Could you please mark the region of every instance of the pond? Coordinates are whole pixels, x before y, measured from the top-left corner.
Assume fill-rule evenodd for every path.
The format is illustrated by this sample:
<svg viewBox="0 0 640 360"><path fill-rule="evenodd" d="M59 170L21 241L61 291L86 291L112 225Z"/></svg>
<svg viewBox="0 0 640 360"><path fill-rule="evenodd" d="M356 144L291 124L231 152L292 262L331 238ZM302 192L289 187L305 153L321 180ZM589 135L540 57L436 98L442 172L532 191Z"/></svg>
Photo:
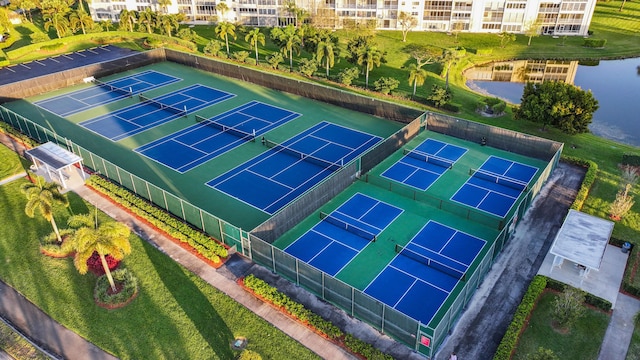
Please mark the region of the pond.
<svg viewBox="0 0 640 360"><path fill-rule="evenodd" d="M601 107L594 113L593 121L589 128L596 135L619 142L640 147L640 57L631 59L602 61L591 64L584 64L577 61L525 60L497 62L476 67L466 71L467 86L475 91L502 98L514 104L520 103L525 81L559 80L574 84L585 90L591 90Z"/></svg>

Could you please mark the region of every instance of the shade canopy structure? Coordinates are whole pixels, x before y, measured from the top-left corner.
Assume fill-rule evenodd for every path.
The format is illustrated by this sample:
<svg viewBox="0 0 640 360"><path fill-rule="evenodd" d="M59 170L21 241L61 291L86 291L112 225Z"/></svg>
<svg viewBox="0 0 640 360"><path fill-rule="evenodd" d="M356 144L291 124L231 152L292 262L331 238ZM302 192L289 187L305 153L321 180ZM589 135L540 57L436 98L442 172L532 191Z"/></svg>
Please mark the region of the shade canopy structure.
<svg viewBox="0 0 640 360"><path fill-rule="evenodd" d="M66 169L71 167L77 164L80 168L83 179L85 178L84 171L82 171L82 158L79 156L63 148L52 142L47 142L47 143L26 151L26 153L31 159L36 170L40 167L44 167L46 171L52 179L56 178L61 181L63 188L67 188L65 180L69 178L69 174L66 173Z"/></svg>
<svg viewBox="0 0 640 360"><path fill-rule="evenodd" d="M613 222L574 210L570 210L550 249L550 253L555 256L552 267L560 267L565 260L571 261L581 268L581 276L586 277L591 270L599 270L601 266L603 257L614 226Z"/></svg>

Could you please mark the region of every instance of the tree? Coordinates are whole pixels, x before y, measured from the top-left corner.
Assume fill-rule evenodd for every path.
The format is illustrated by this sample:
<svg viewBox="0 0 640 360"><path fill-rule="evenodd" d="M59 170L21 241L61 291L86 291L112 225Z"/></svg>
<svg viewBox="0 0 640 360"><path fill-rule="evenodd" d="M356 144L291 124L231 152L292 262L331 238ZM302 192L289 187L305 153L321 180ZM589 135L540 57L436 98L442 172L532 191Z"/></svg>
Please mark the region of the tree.
<svg viewBox="0 0 640 360"><path fill-rule="evenodd" d="M155 22L156 13L151 10L151 9L148 8L144 10L146 11L139 12L138 17L138 23L146 29L147 33L151 34L152 32L152 27Z"/></svg>
<svg viewBox="0 0 640 360"><path fill-rule="evenodd" d="M458 43L458 36L461 31L464 30L465 26L465 23L461 22L454 22L451 26L451 32L454 36L454 42L457 43Z"/></svg>
<svg viewBox="0 0 640 360"><path fill-rule="evenodd" d="M541 347L539 347L536 353L534 353L526 358L528 360L559 360L559 358L552 350Z"/></svg>
<svg viewBox="0 0 640 360"><path fill-rule="evenodd" d="M410 31L417 26L418 22L416 18L412 15L409 13L402 11L401 11L398 16L398 22L400 23L402 34L403 42L406 42L406 38L409 31Z"/></svg>
<svg viewBox="0 0 640 360"><path fill-rule="evenodd" d="M399 86L399 82L397 79L389 77L382 77L380 78L374 82L374 89L379 92L383 94L388 95L388 94Z"/></svg>
<svg viewBox="0 0 640 360"><path fill-rule="evenodd" d="M228 5L224 2L220 2L215 6L216 12L218 12L220 13L220 17L223 21L225 19L225 15L228 11L229 9Z"/></svg>
<svg viewBox="0 0 640 360"><path fill-rule="evenodd" d="M172 4L172 0L157 0L157 3L161 8L163 12L163 14L167 14L168 13L167 8L169 6Z"/></svg>
<svg viewBox="0 0 640 360"><path fill-rule="evenodd" d="M297 6L295 1L288 1L285 5L285 10L290 14L294 16L296 28L301 28L305 21L309 16L309 14L306 9Z"/></svg>
<svg viewBox="0 0 640 360"><path fill-rule="evenodd" d="M444 107L452 98L452 96L448 89L435 85L433 85L431 94L427 96L427 100L431 102L434 106L439 107Z"/></svg>
<svg viewBox="0 0 640 360"><path fill-rule="evenodd" d="M450 70L452 66L456 65L460 58L458 51L452 48L443 50L442 56L440 57L439 61L442 63L445 70L445 89L448 90L449 88L449 78Z"/></svg>
<svg viewBox="0 0 640 360"><path fill-rule="evenodd" d="M411 44L404 47L403 50L416 60L418 69L426 65L436 62L438 58L442 52L439 48L432 47L416 44Z"/></svg>
<svg viewBox="0 0 640 360"><path fill-rule="evenodd" d="M358 55L358 65L365 65L365 87L369 87L368 86L369 73L375 66L380 67L383 56L382 52L374 45L370 45L365 48Z"/></svg>
<svg viewBox="0 0 640 360"><path fill-rule="evenodd" d="M413 63L409 65L409 80L408 78L409 83L413 83L413 90L412 97L415 97L416 91L418 85L422 86L427 78L427 71L418 67L418 65Z"/></svg>
<svg viewBox="0 0 640 360"><path fill-rule="evenodd" d="M70 27L69 20L65 16L65 14L56 12L52 13L43 14L44 27L47 32L52 26L55 29L57 37L60 38L69 31Z"/></svg>
<svg viewBox="0 0 640 360"><path fill-rule="evenodd" d="M358 78L360 74L360 69L357 67L353 67L349 68L345 68L338 74L338 78L339 82L345 85L351 85L351 84L353 80Z"/></svg>
<svg viewBox="0 0 640 360"><path fill-rule="evenodd" d="M621 7L620 5L619 12L622 12L625 4L626 4L626 0L622 0Z"/></svg>
<svg viewBox="0 0 640 360"><path fill-rule="evenodd" d="M267 57L267 61L274 70L277 70L280 63L284 61L283 55L279 52L277 52L271 55L272 56Z"/></svg>
<svg viewBox="0 0 640 360"><path fill-rule="evenodd" d="M334 44L330 41L322 41L317 44L316 58L321 64L323 59L325 60L326 77L329 78L329 69L333 67L335 59Z"/></svg>
<svg viewBox="0 0 640 360"><path fill-rule="evenodd" d="M81 215L75 215L69 218L68 225L77 230L70 236L71 245L76 253L74 260L74 265L81 274L86 274L88 270L87 260L92 256L94 252L98 253L106 275L113 291L117 290L105 255L109 255L116 260L121 260L127 255L131 253L131 246L129 241L130 229L124 224L113 221L103 223L99 223L93 216L86 214Z"/></svg>
<svg viewBox="0 0 640 360"><path fill-rule="evenodd" d="M505 48L508 43L513 42L516 40L516 35L505 31L498 34L498 37L500 37L500 46L501 48Z"/></svg>
<svg viewBox="0 0 640 360"><path fill-rule="evenodd" d="M255 56L256 64L257 66L259 62L258 57L258 44L265 45L265 37L263 33L261 32L259 28L255 28L251 30L250 30L245 37L245 41L249 42L252 47L254 47L255 51Z"/></svg>
<svg viewBox="0 0 640 360"><path fill-rule="evenodd" d="M314 59L308 59L304 58L300 60L299 65L299 71L304 75L309 77L313 75L317 70L318 64Z"/></svg>
<svg viewBox="0 0 640 360"><path fill-rule="evenodd" d="M31 14L31 10L34 9L38 8L38 1L34 0L13 0L15 1L11 1L11 4L22 10L26 15L29 22L33 23L33 20Z"/></svg>
<svg viewBox="0 0 640 360"><path fill-rule="evenodd" d="M136 21L136 15L135 11L131 10L131 11L125 9L120 12L120 28L126 31L133 32L133 26Z"/></svg>
<svg viewBox="0 0 640 360"><path fill-rule="evenodd" d="M229 22L222 22L216 26L215 31L216 35L220 38L225 40L227 56L229 56L229 44L228 37L231 36L235 39L237 39L237 37L235 33L235 25Z"/></svg>
<svg viewBox="0 0 640 360"><path fill-rule="evenodd" d="M0 8L0 35L1 35L6 32L10 32L10 31L13 27L9 19L8 13L8 9L4 8Z"/></svg>
<svg viewBox="0 0 640 360"><path fill-rule="evenodd" d="M180 26L177 19L172 13L167 15L162 15L158 17L157 21L157 25L162 33L172 38L172 32Z"/></svg>
<svg viewBox="0 0 640 360"><path fill-rule="evenodd" d="M589 132L588 125L592 122L593 113L600 107L590 91L584 91L577 87L563 82L547 81L539 84L526 83L520 105L514 112L515 118L543 123L543 130L549 125L553 126L568 134L575 134Z"/></svg>
<svg viewBox="0 0 640 360"><path fill-rule="evenodd" d="M633 186L632 184L625 184L618 192L614 201L611 203L609 212L611 219L618 221L632 208L635 203L633 195L629 194Z"/></svg>
<svg viewBox="0 0 640 360"><path fill-rule="evenodd" d="M526 45L530 46L532 38L540 36L541 30L543 23L539 20L535 20L526 23L525 26L524 34L529 37L528 38L528 44Z"/></svg>
<svg viewBox="0 0 640 360"><path fill-rule="evenodd" d="M247 51L237 51L233 53L233 57L236 61L244 63L246 59L250 56L250 53Z"/></svg>
<svg viewBox="0 0 640 360"><path fill-rule="evenodd" d="M72 29L77 29L79 26L83 34L86 34L86 29L87 27L91 28L93 26L94 22L91 16L85 11L83 7L79 6L77 10L73 11L72 12L69 17L69 22Z"/></svg>
<svg viewBox="0 0 640 360"><path fill-rule="evenodd" d="M346 60L353 64L358 64L358 57L361 52L363 52L366 47L373 44L373 37L369 36L357 36L349 40L346 47L347 53Z"/></svg>
<svg viewBox="0 0 640 360"><path fill-rule="evenodd" d="M558 327L562 329L566 329L572 326L585 312L585 308L583 304L585 300L585 294L582 290L570 287L568 287L557 297L555 299L553 305L553 317Z"/></svg>
<svg viewBox="0 0 640 360"><path fill-rule="evenodd" d="M299 52L301 40L294 26L291 24L284 28L276 28L272 29L271 34L271 38L278 41L280 45L282 51L288 54L290 65L290 71L293 71L293 65L292 60L294 51Z"/></svg>
<svg viewBox="0 0 640 360"><path fill-rule="evenodd" d="M106 32L109 32L113 24L112 23L111 19L100 20L100 24Z"/></svg>
<svg viewBox="0 0 640 360"><path fill-rule="evenodd" d="M219 53L223 46L223 42L216 40L212 40L204 47L203 51L205 54L214 56L218 56Z"/></svg>
<svg viewBox="0 0 640 360"><path fill-rule="evenodd" d="M62 242L61 236L53 215L53 209L55 204L59 204L67 207L69 204L67 197L60 193L60 189L58 184L45 182L43 178L39 177L36 177L36 183L26 183L21 186L21 192L26 195L27 202L25 206L25 214L32 218L35 216L35 212L39 211L44 218L51 223L53 229L59 242Z"/></svg>

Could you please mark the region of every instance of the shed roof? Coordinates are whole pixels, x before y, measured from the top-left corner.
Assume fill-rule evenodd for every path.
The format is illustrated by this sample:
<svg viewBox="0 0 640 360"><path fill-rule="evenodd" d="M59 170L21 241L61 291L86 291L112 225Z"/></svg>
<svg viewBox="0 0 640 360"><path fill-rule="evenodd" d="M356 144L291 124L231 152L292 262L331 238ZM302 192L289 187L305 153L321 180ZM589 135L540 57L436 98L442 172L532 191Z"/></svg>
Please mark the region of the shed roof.
<svg viewBox="0 0 640 360"><path fill-rule="evenodd" d="M47 143L26 151L28 155L46 164L55 170L59 170L82 161L81 157L63 148L52 142L47 142Z"/></svg>

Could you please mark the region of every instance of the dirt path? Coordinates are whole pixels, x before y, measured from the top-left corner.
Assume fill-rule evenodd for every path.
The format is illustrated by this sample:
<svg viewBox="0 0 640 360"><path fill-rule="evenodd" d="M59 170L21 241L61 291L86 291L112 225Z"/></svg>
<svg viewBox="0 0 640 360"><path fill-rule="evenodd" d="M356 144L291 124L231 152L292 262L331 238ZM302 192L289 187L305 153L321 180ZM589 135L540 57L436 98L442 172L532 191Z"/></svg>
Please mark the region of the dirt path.
<svg viewBox="0 0 640 360"><path fill-rule="evenodd" d="M537 272L556 235L584 177L584 169L564 163L560 163L512 236L469 304L465 312L456 325L453 332L440 349L435 358L439 360L448 360L452 351L456 352L459 360L475 360L492 359L495 352L530 282Z"/></svg>

